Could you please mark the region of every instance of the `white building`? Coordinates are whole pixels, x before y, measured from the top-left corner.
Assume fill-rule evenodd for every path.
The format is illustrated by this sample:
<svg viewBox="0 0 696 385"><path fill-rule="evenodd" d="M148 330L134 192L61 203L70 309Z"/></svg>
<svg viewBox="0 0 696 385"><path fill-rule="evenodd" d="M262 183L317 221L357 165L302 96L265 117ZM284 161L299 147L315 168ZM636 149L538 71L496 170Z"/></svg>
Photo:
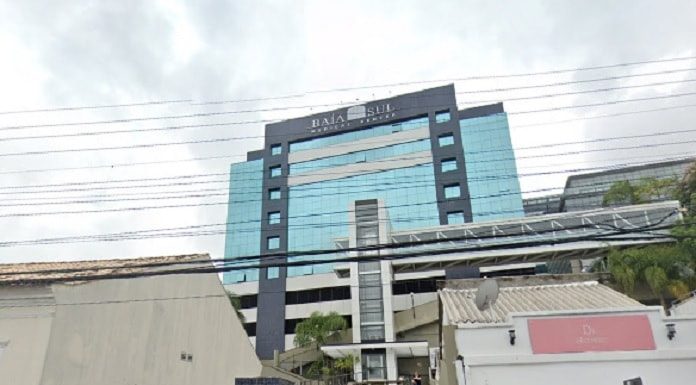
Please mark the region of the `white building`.
<svg viewBox="0 0 696 385"><path fill-rule="evenodd" d="M686 315L690 314L692 315L696 315L696 291L690 293L685 297L675 301L670 309L670 315Z"/></svg>
<svg viewBox="0 0 696 385"><path fill-rule="evenodd" d="M332 273L287 277L283 290L285 306L284 352L280 353L280 365L286 369L299 369L299 365L317 358L316 351L304 352L293 347L295 325L317 311L325 313L335 311L348 319L351 331L341 342L346 346L324 348L327 354L337 357L347 354L361 356L365 352L382 351L383 368L374 370L372 379L396 380L399 376L411 374L413 361L427 368L428 350L438 345L436 340L423 344L428 338L412 334L400 338L409 330L397 321L398 314L437 300L437 281L453 278L549 273L581 272L580 261L605 256L609 245L617 248L671 241L667 238L645 237L644 233L627 233L596 240L584 239L593 235L607 234L608 227L626 230L673 223L679 219L678 202L669 202L485 222L438 226L407 231L393 231L382 200L352 202L350 210L348 238L333 239L339 258L355 257L355 262L335 264ZM259 294L259 283L253 281L225 285L228 290L241 296L247 330L254 344L258 311L256 299ZM345 252L341 250L373 244L391 244L395 248L381 251L382 255L388 254L425 253L420 255L361 265L360 256L370 257L368 253ZM363 219L356 207L365 204L372 205L372 213ZM420 342L407 347L393 345L410 340ZM368 368L356 367L356 374L367 373ZM426 242L421 246L407 246L412 242ZM366 301L380 305L372 309ZM360 289L366 292L361 299ZM418 322L416 328L424 327Z"/></svg>
<svg viewBox="0 0 696 385"><path fill-rule="evenodd" d="M259 361L216 274L196 274L104 279L113 274L131 275L156 271L156 267L146 265L210 259L207 255L183 256L56 263L0 264L0 385L119 385L234 384L236 378L272 375ZM40 273L52 269L52 274Z"/></svg>
<svg viewBox="0 0 696 385"><path fill-rule="evenodd" d="M627 379L640 378L645 385L661 384L680 385L693 384L696 373L696 315L667 317L661 307L644 306L626 296L596 282L550 284L534 279L526 283L519 280L502 281L501 289L497 302L489 309L482 312L474 305L475 283L469 282L467 288L448 288L440 291L443 316L440 366L435 373L440 384L477 385L519 384L524 385L564 384L569 385L620 385Z"/></svg>

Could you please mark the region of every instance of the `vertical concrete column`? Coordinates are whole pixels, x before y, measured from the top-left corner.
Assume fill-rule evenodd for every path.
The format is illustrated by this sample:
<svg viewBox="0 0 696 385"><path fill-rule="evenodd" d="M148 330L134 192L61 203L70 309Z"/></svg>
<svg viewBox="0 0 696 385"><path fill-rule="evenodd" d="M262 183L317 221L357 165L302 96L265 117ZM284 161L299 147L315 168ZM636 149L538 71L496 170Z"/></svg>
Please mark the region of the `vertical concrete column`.
<svg viewBox="0 0 696 385"><path fill-rule="evenodd" d="M394 381L398 379L397 357L393 349L387 349L386 352L387 377L387 380Z"/></svg>

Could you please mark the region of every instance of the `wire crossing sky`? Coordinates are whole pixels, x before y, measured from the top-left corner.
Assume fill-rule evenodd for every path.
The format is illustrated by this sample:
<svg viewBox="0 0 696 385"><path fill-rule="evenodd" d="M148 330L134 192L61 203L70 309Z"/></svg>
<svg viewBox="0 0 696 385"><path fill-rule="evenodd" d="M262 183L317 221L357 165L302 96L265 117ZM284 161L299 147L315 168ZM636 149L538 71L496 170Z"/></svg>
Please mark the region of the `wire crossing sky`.
<svg viewBox="0 0 696 385"><path fill-rule="evenodd" d="M522 191L529 197L559 190L568 174L693 155L696 138L696 52L694 47L696 3L678 1L657 3L648 1L588 2L562 5L552 1L501 4L468 1L414 2L353 2L329 5L319 1L192 3L180 1L88 5L84 0L50 3L33 0L0 3L0 54L13 59L0 62L0 226L3 230L2 242L125 233L137 230L204 226L227 222L224 202L230 163L243 160L246 151L263 148L264 124L454 82L460 108L503 100L508 115ZM133 239L114 242L76 242L47 247L37 243L0 248L0 262L71 260L208 252L214 257L222 257L224 235L193 233L168 239ZM165 206L154 210L127 210L138 206ZM48 211L62 214L28 215Z"/></svg>

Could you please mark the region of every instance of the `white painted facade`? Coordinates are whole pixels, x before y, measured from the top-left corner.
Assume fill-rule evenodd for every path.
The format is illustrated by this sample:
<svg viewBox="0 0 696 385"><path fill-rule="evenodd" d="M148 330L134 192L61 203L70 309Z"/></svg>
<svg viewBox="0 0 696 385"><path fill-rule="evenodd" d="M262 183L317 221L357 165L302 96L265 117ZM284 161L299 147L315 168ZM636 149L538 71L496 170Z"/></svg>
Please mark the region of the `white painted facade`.
<svg viewBox="0 0 696 385"><path fill-rule="evenodd" d="M670 309L670 314L675 315L691 315L696 316L696 292L692 292L687 298L681 300L673 305Z"/></svg>
<svg viewBox="0 0 696 385"><path fill-rule="evenodd" d="M560 311L510 314L509 322L501 324L461 324L455 331L456 350L463 359L454 361L458 385L538 385L549 384L580 385L621 385L624 380L640 377L645 385L661 384L678 385L693 385L696 374L696 315L665 317L660 307L647 307L642 310L633 308L624 310L598 311ZM527 320L536 318L594 316L617 316L630 314L647 315L655 342L655 350L613 351L548 354L533 354ZM676 334L672 340L668 338L666 324L674 323ZM509 330L514 330L516 335L515 345L510 344Z"/></svg>
<svg viewBox="0 0 696 385"><path fill-rule="evenodd" d="M216 275L212 274L179 275L69 283L49 283L32 286L0 286L0 345L2 349L0 360L0 385L111 385L134 384L142 385L233 384L236 377L256 377L261 375L262 367Z"/></svg>

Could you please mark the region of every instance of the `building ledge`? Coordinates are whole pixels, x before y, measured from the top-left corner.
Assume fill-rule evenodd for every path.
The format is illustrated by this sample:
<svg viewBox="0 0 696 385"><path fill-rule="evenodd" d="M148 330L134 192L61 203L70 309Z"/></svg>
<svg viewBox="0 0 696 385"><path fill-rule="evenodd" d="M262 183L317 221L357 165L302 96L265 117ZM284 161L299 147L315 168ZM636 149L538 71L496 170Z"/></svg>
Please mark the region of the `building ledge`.
<svg viewBox="0 0 696 385"><path fill-rule="evenodd" d="M333 358L342 358L350 355L355 356L359 356L362 349L384 349L394 351L397 357L401 358L418 357L428 357L428 341L399 341L397 342L363 343L346 344L326 345L321 347L322 352Z"/></svg>

